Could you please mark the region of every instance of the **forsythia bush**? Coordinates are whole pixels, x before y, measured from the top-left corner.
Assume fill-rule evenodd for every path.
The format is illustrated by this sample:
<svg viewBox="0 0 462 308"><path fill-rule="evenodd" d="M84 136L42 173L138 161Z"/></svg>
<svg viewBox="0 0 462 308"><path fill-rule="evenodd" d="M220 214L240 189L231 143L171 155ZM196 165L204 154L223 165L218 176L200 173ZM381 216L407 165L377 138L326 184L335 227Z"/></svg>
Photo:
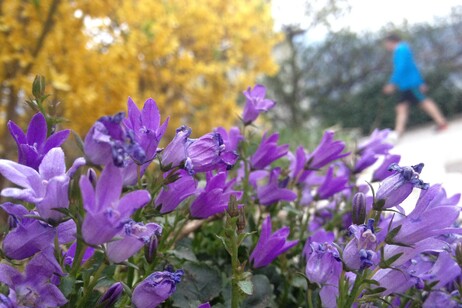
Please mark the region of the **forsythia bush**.
<svg viewBox="0 0 462 308"><path fill-rule="evenodd" d="M250 126L260 114L272 108L275 103L265 97L265 87L258 85L244 92L246 103L242 116L242 126L226 130L221 127L196 139L191 139L191 127L179 126L175 136L163 150L157 147L171 121L161 114L154 100L148 99L141 110L129 98L126 114L122 112L102 117L95 122L81 143L83 155L66 168L64 152L60 147L69 135L69 130L56 130L49 114L34 114L26 132L10 120L8 128L18 147L18 162L0 159L0 173L13 183L0 194L11 199L0 206L9 216L9 230L2 239L0 270L0 307L157 307L301 307L457 307L461 305L462 230L458 225L460 195L448 197L441 185L430 185L420 179L423 163L408 168L399 166L400 155L390 154L392 147L387 141L388 130L376 131L355 149L347 153L345 142L335 139L334 133L328 130L317 147L308 151L301 146L292 154L287 146L278 144L278 133L265 132L260 140ZM42 82L37 78L34 88L36 98L29 104L36 110L44 110ZM411 212L406 214L400 205L414 190L420 190L420 196ZM380 183L375 191L357 176L373 165L374 171L371 181Z"/></svg>
<svg viewBox="0 0 462 308"><path fill-rule="evenodd" d="M152 93L157 93L158 106L164 113L172 116L171 125L176 127L185 122L194 126L196 134L204 134L208 128L221 125L229 128L238 112L236 92L254 82L258 74L274 74L277 69L271 55L272 47L278 42L278 36L273 32L269 4L264 0L175 0L163 1L141 0L134 1L40 0L27 1L8 0L0 2L0 78L2 82L2 107L7 116L2 119L16 120L18 94L25 90L26 97L30 97L29 86L36 72L41 72L50 82L49 91L54 101L64 100L63 115L68 119L80 113L79 121L71 121L69 126L83 134L100 115L113 113L123 108L124 102L130 94L136 102Z"/></svg>

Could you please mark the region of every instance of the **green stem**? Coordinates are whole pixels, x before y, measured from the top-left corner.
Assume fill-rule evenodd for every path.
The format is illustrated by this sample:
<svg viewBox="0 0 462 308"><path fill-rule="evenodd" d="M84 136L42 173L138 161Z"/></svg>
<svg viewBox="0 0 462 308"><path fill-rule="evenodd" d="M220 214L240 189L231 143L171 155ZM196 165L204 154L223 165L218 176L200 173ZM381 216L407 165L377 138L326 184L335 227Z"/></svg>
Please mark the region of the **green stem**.
<svg viewBox="0 0 462 308"><path fill-rule="evenodd" d="M102 273L106 267L106 263L104 262L103 261L93 276L93 278L89 285L85 288L83 296L78 300L76 307L86 307L87 305L86 301L87 302Z"/></svg>
<svg viewBox="0 0 462 308"><path fill-rule="evenodd" d="M134 278L134 270L135 270L133 266L129 266L127 270L127 285L130 287L132 287L133 282ZM129 260L129 262L133 264L134 260L133 257L130 257Z"/></svg>
<svg viewBox="0 0 462 308"><path fill-rule="evenodd" d="M365 271L361 271L363 272L358 273L355 280L353 287L350 294L344 307L352 307L352 306L355 301L357 297L357 294L362 283Z"/></svg>
<svg viewBox="0 0 462 308"><path fill-rule="evenodd" d="M313 308L312 292L312 291L308 286L307 293L307 304L308 308Z"/></svg>
<svg viewBox="0 0 462 308"><path fill-rule="evenodd" d="M240 291L238 283L239 282L240 270L240 264L238 258L238 250L237 235L234 231L230 239L231 245L231 250L232 272L232 288L231 307L233 308L237 308L239 307L240 299Z"/></svg>
<svg viewBox="0 0 462 308"><path fill-rule="evenodd" d="M76 254L74 254L78 257L74 258L70 274L72 275L70 276L76 277L78 271L81 265L87 246L84 244L82 240L77 240Z"/></svg>

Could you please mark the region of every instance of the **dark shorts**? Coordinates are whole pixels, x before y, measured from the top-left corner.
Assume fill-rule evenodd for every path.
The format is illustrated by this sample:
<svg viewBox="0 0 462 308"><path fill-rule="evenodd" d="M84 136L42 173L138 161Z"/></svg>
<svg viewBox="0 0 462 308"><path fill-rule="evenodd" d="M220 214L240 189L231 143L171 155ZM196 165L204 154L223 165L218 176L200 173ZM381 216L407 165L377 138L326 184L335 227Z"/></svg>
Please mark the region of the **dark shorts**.
<svg viewBox="0 0 462 308"><path fill-rule="evenodd" d="M398 100L397 104L402 103L414 104L416 105L420 103L426 99L425 95L417 88L413 88L408 90L399 91Z"/></svg>

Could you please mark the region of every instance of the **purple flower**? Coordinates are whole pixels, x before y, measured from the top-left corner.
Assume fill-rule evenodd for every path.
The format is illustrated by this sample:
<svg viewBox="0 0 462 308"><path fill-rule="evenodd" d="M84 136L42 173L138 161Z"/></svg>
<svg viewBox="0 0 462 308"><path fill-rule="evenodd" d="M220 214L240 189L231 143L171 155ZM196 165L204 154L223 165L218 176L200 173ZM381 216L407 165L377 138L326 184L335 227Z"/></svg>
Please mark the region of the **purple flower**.
<svg viewBox="0 0 462 308"><path fill-rule="evenodd" d="M250 159L251 167L254 169L263 169L268 166L274 161L286 155L289 149L289 145L284 145L278 146L277 141L278 143L279 135L280 134L276 133L268 137L266 133L265 133L262 138L261 142L258 148L255 152Z"/></svg>
<svg viewBox="0 0 462 308"><path fill-rule="evenodd" d="M114 307L115 303L118 301L122 294L124 289L123 284L120 282L116 282L108 288L104 294L99 298L97 304L96 302L97 307Z"/></svg>
<svg viewBox="0 0 462 308"><path fill-rule="evenodd" d="M229 200L232 194L238 199L242 196L242 192L232 190L235 181L226 182L227 176L227 172L221 172L214 176L207 174L207 183L204 189L199 193L197 197L192 203L190 207L190 213L192 217L199 218L207 218L213 215L224 212L228 207Z"/></svg>
<svg viewBox="0 0 462 308"><path fill-rule="evenodd" d="M72 266L75 256L77 244L75 241L69 248L66 252L63 253L64 259L64 264L70 266ZM89 259L93 256L95 248L91 247L87 247L85 251L82 259L81 264L83 264Z"/></svg>
<svg viewBox="0 0 462 308"><path fill-rule="evenodd" d="M334 174L334 166L330 166L328 170L323 182L319 187L316 194L317 198L322 199L327 199L337 193L345 189L348 182L348 176L342 175L335 177Z"/></svg>
<svg viewBox="0 0 462 308"><path fill-rule="evenodd" d="M308 155L307 159L307 163L304 169L317 170L328 164L333 161L344 157L349 155L350 153L342 153L345 147L345 143L342 141L334 141L334 131L326 131L323 136L322 140L316 149L312 153Z"/></svg>
<svg viewBox="0 0 462 308"><path fill-rule="evenodd" d="M377 255L375 251L377 247L377 239L374 233L373 226L374 221L370 219L367 226L365 225L350 225L349 230L353 237L346 246L343 253L343 261L351 270L357 270L367 268L373 265L377 262Z"/></svg>
<svg viewBox="0 0 462 308"><path fill-rule="evenodd" d="M108 163L105 167L96 185L96 190L92 185L88 176L82 176L80 180L80 186L84 208L86 212L82 227L83 238L88 244L97 245L105 243L109 241L122 230L124 225L129 219L131 214L148 203L150 199L149 193L145 190L139 190L130 192L120 198L123 182L121 170L113 165Z"/></svg>
<svg viewBox="0 0 462 308"><path fill-rule="evenodd" d="M67 138L70 132L69 130L65 130L56 132L47 139L47 125L46 120L42 113L38 113L33 116L29 124L26 135L18 125L11 121L8 122L8 128L18 147L18 162L23 165L25 165L37 170L44 156L53 148L61 146Z"/></svg>
<svg viewBox="0 0 462 308"><path fill-rule="evenodd" d="M423 304L423 308L445 307L446 308L454 308L458 307L457 301L453 299L451 295L446 293L443 291L435 290L437 291L432 291Z"/></svg>
<svg viewBox="0 0 462 308"><path fill-rule="evenodd" d="M231 127L228 132L224 127L219 127L214 130L219 133L221 136L225 145L226 151L238 152L240 142L244 140L244 136L241 133L238 127Z"/></svg>
<svg viewBox="0 0 462 308"><path fill-rule="evenodd" d="M159 272L155 272L149 276L135 287L132 296L132 301L136 308L147 308L156 307L169 298L176 290L176 285L180 282L184 272L180 270L175 271L169 267L165 271Z"/></svg>
<svg viewBox="0 0 462 308"><path fill-rule="evenodd" d="M35 212L29 212L24 206L7 202L0 206L9 216L8 222L9 222L10 231L5 237L3 241L3 251L9 258L19 260L27 258L32 256L38 252L54 245L54 238L58 234L58 240L60 244L65 244L75 239L76 228L75 223L71 220L62 223L55 228L45 222L28 216L38 214Z"/></svg>
<svg viewBox="0 0 462 308"><path fill-rule="evenodd" d="M38 173L35 169L7 160L0 160L0 173L12 182L23 188L6 188L2 190L1 195L5 197L10 197L36 204L37 210L42 218L54 221L58 221L64 217L64 214L54 210L54 208L67 208L69 204L68 195L68 187L70 178L77 169L86 162L81 158L77 159L72 167L66 172L64 153L61 148L52 148L44 157L38 169Z"/></svg>
<svg viewBox="0 0 462 308"><path fill-rule="evenodd" d="M191 176L184 170L180 170L175 173L180 177L175 181L165 186L161 189L154 203L155 207L160 207L160 213L164 214L175 210L178 205L184 200L195 193L197 185L195 179Z"/></svg>
<svg viewBox="0 0 462 308"><path fill-rule="evenodd" d="M3 304L2 307L58 307L66 304L67 300L56 285L50 282L54 275L65 275L53 255L53 248L48 250L38 254L28 263L23 274L19 272L14 268L6 264L0 264L0 282L8 286L9 290L8 298L6 295L0 298L0 304Z"/></svg>
<svg viewBox="0 0 462 308"><path fill-rule="evenodd" d="M379 187L376 194L376 201L382 200L384 203L383 208L389 208L400 205L411 193L414 187L420 188L424 190L428 189L428 185L418 178L423 168L423 163L410 167L401 167L396 164L392 164L388 169L397 172L384 180Z"/></svg>
<svg viewBox="0 0 462 308"><path fill-rule="evenodd" d="M284 227L272 233L271 216L270 218L269 214L263 222L259 240L253 251L250 256L250 262L252 262L255 269L256 268L263 267L268 265L275 259L280 255L284 253L297 244L298 240L291 241L287 241L290 231L290 227Z"/></svg>
<svg viewBox="0 0 462 308"><path fill-rule="evenodd" d="M313 247L312 249L311 245L313 242L322 243L327 243L332 244L334 241L335 237L333 232L328 232L321 228L314 232L311 236L307 238L303 251L303 256L307 259L310 257L313 252Z"/></svg>
<svg viewBox="0 0 462 308"><path fill-rule="evenodd" d="M285 181L279 182L279 176L281 172L281 168L275 168L270 173L268 182L265 186L257 187L257 194L260 204L265 205L270 205L282 200L287 201L292 201L297 198L297 194L290 189L284 188L287 182Z"/></svg>
<svg viewBox="0 0 462 308"><path fill-rule="evenodd" d="M304 182L307 177L311 172L310 170L306 170L305 168L307 161L307 155L304 148L300 145L296 150L295 154L289 152L288 156L290 163L290 177L297 183L299 183Z"/></svg>
<svg viewBox="0 0 462 308"><path fill-rule="evenodd" d="M277 104L273 101L265 98L266 94L266 87L262 85L256 84L253 89L249 88L245 91L243 93L246 98L246 103L244 107L242 118L245 125L249 125L256 120L260 113L265 112L273 108Z"/></svg>
<svg viewBox="0 0 462 308"><path fill-rule="evenodd" d="M216 132L209 133L197 139L189 139L186 145L186 152L187 157L185 163L185 168L191 175L197 172L206 172L218 169L223 164L225 164L231 168L237 160L237 154L234 155L234 158L230 157L229 164L223 160L222 156L225 152L225 146L220 134Z"/></svg>
<svg viewBox="0 0 462 308"><path fill-rule="evenodd" d="M129 131L122 125L125 115L122 111L112 116L104 116L97 120L85 137L84 146L85 154L93 164L106 165L112 162L116 167L126 167L134 163L143 164L146 160L146 154L141 145L136 142L136 138L133 131Z"/></svg>
<svg viewBox="0 0 462 308"><path fill-rule="evenodd" d="M159 237L162 232L162 227L155 223L149 223L145 225L142 223L137 223L133 221L126 222L118 236L122 239L109 242L107 245L107 255L110 261L117 263L123 262L135 254L144 246L151 242L152 237Z"/></svg>
<svg viewBox="0 0 462 308"><path fill-rule="evenodd" d="M140 163L148 163L154 159L158 151L158 145L167 128L169 119L168 117L162 125L160 123L160 113L155 101L151 98L147 99L144 104L142 111L140 111L134 101L129 97L127 106L128 110L128 117L122 121L129 130L129 131L133 131L135 142L141 146L145 154L145 160Z"/></svg>
<svg viewBox="0 0 462 308"><path fill-rule="evenodd" d="M399 155L395 155L391 154L386 156L385 156L383 161L381 165L375 170L372 177L372 181L375 182L382 181L393 174L394 173L390 172L389 167L393 164L398 164L400 160L401 156Z"/></svg>
<svg viewBox="0 0 462 308"><path fill-rule="evenodd" d="M211 308L211 306L209 302L204 303L200 304L197 308Z"/></svg>
<svg viewBox="0 0 462 308"><path fill-rule="evenodd" d="M355 174L356 173L360 173L367 168L371 166L378 160L379 156L375 153L371 151L366 150L361 154L357 160L353 170Z"/></svg>
<svg viewBox="0 0 462 308"><path fill-rule="evenodd" d="M372 133L368 139L363 142L358 146L358 150L360 154L366 151L376 154L381 154L383 155L388 154L389 150L393 148L393 145L386 140L388 136L391 131L388 129L381 130L375 129Z"/></svg>
<svg viewBox="0 0 462 308"><path fill-rule="evenodd" d="M342 270L342 264L337 249L332 245L328 243L323 243L313 242L311 245L311 253L307 260L306 271L306 275L310 282L322 285L329 284L337 285L340 274Z"/></svg>
<svg viewBox="0 0 462 308"><path fill-rule="evenodd" d="M190 127L182 126L176 130L176 134L172 141L167 145L162 154L161 163L162 167L168 169L180 166L185 162L187 157L186 146L188 142L188 139L192 131Z"/></svg>
<svg viewBox="0 0 462 308"><path fill-rule="evenodd" d="M412 245L424 239L438 235L454 233L461 233L462 229L458 228L450 228L457 220L460 213L460 208L456 206L460 198L460 193L448 199L445 190L439 185L433 185L427 190L422 190L419 198L413 211L407 216L399 220L394 221L390 228L400 227L398 234L394 237L394 241L405 244Z"/></svg>

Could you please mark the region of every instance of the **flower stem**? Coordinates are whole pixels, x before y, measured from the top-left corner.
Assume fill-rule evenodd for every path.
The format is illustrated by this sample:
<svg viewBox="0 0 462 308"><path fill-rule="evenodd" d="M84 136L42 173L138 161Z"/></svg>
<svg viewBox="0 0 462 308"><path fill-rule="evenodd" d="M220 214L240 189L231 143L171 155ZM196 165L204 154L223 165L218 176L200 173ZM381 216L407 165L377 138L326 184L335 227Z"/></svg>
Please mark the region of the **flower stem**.
<svg viewBox="0 0 462 308"><path fill-rule="evenodd" d="M238 236L236 232L232 232L232 234L230 237L230 247L232 267L232 287L231 308L238 308L240 301L240 290L238 285L240 273L240 264L238 258L238 245L237 236Z"/></svg>

